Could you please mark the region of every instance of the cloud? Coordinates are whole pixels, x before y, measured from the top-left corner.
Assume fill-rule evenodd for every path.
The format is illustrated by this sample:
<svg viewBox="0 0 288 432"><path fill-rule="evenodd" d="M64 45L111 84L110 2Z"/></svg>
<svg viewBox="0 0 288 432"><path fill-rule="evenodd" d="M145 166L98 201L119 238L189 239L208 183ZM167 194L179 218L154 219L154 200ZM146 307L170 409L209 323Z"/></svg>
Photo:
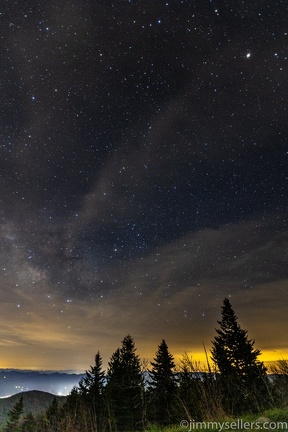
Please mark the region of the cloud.
<svg viewBox="0 0 288 432"><path fill-rule="evenodd" d="M241 323L251 337L256 338L256 346L266 351L288 349L278 329L286 325L285 296L287 280L285 259L287 234L281 222L285 215L276 214L271 216L223 226L219 229L206 228L200 231L189 233L174 241L160 245L145 255L123 263L113 260L102 269L99 264L92 274L84 261L81 267L72 267L64 258L59 260L58 246L62 242L49 240L49 244L45 248L45 235L33 237L34 248L41 252L41 259L36 263L27 256L27 246L30 242L28 233L17 235L17 226L4 228L1 235L7 244L6 253L0 257L6 264L6 270L0 282L2 343L8 349L4 351L16 360L18 348L24 349L26 359L25 368L34 363L33 358L39 359L38 350L48 353L45 360L47 364L56 356L63 369L70 367L69 360L74 359L78 369L85 368L85 361L91 362L94 354L99 348L106 362L126 334L131 333L135 339L141 357L153 358L160 340L164 337L177 356L186 351L196 355L203 352L203 342L209 347L213 338L223 299L229 296ZM81 276L81 296L77 294L77 278ZM55 263L56 267L46 268L44 262Z"/></svg>

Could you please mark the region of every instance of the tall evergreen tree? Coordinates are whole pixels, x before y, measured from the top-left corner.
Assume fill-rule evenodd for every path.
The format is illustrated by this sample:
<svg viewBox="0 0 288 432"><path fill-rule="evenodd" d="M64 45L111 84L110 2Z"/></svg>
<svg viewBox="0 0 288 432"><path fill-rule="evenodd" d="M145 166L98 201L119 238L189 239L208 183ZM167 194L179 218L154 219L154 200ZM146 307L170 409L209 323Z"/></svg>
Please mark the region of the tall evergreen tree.
<svg viewBox="0 0 288 432"><path fill-rule="evenodd" d="M23 412L24 403L23 402L23 396L21 396L19 400L15 404L9 412L8 414L8 418L5 429L5 432L16 432L18 429L20 418Z"/></svg>
<svg viewBox="0 0 288 432"><path fill-rule="evenodd" d="M95 356L95 362L94 366L90 366L90 370L86 371L86 373L82 380L80 381L79 386L80 395L85 399L86 404L89 408L90 415L91 421L91 429L96 432L102 430L103 426L104 406L103 396L103 392L105 380L105 373L102 369L102 360L99 350Z"/></svg>
<svg viewBox="0 0 288 432"><path fill-rule="evenodd" d="M105 390L107 405L108 417L111 429L115 429L119 431L128 431L143 430L144 425L143 418L143 379L139 357L136 354L136 350L133 338L129 334L123 339L121 348L116 350L112 356L108 365L107 376L107 385Z"/></svg>
<svg viewBox="0 0 288 432"><path fill-rule="evenodd" d="M154 362L151 362L152 368L150 372L151 385L150 392L150 406L151 420L156 422L159 424L164 425L172 423L176 421L175 414L175 408L177 385L174 370L175 366L174 359L170 352L164 338L158 348Z"/></svg>
<svg viewBox="0 0 288 432"><path fill-rule="evenodd" d="M46 411L46 417L49 424L53 430L53 431L57 431L58 423L60 414L59 403L58 405L58 401L55 396L52 402L49 406Z"/></svg>
<svg viewBox="0 0 288 432"><path fill-rule="evenodd" d="M37 424L35 418L32 413L28 413L24 418L23 422L21 424L20 431L23 432L39 432L39 428L37 431Z"/></svg>
<svg viewBox="0 0 288 432"><path fill-rule="evenodd" d="M268 384L265 365L257 359L261 353L259 349L254 348L255 341L248 338L247 331L241 328L238 323L238 319L230 303L229 299L225 298L222 307L222 319L218 322L219 326L216 330L216 335L212 344L213 346L211 350L212 359L215 363L220 374L220 381L222 389L224 409L228 412L233 413L239 413L246 410L257 410L264 408L269 398Z"/></svg>
<svg viewBox="0 0 288 432"><path fill-rule="evenodd" d="M62 418L60 422L63 431L71 430L75 429L76 430L80 430L84 432L83 421L83 412L85 408L83 401L83 397L81 395L78 387L74 386L67 397L65 402L61 408L60 414Z"/></svg>

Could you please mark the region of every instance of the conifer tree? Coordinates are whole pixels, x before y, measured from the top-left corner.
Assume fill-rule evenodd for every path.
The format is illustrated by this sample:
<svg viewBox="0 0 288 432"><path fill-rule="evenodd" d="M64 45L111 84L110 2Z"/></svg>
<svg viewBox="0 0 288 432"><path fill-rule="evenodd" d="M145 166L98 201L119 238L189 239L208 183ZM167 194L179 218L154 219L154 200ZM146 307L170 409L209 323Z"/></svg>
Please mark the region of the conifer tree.
<svg viewBox="0 0 288 432"><path fill-rule="evenodd" d="M164 338L158 348L154 362L151 362L152 368L150 372L151 383L150 409L152 420L159 424L164 425L172 423L175 421L175 412L176 392L177 388L174 370L175 366L174 359L170 352Z"/></svg>
<svg viewBox="0 0 288 432"><path fill-rule="evenodd" d="M269 397L268 384L265 365L257 359L261 353L259 349L254 348L255 341L248 338L247 331L241 328L238 323L238 319L230 303L229 299L225 298L222 307L222 319L218 322L219 326L216 330L216 335L212 344L213 346L211 350L212 359L215 363L220 374L220 380L223 396L224 409L231 413L239 413L246 410L258 410L266 406Z"/></svg>
<svg viewBox="0 0 288 432"><path fill-rule="evenodd" d="M6 425L5 432L16 432L18 428L20 420L20 418L23 412L24 403L23 402L23 396L21 396L19 400L15 404L9 412L8 415L8 419Z"/></svg>
<svg viewBox="0 0 288 432"><path fill-rule="evenodd" d="M105 373L102 369L102 360L99 350L95 356L95 362L94 366L90 366L90 370L86 371L84 378L80 381L79 386L80 395L83 396L87 406L89 407L90 416L92 424L91 426L92 430L96 432L101 430L103 425L104 408L103 393L104 386L105 380Z"/></svg>
<svg viewBox="0 0 288 432"><path fill-rule="evenodd" d="M63 431L77 429L77 428L83 430L82 424L83 410L83 401L78 387L74 386L67 397L65 402L61 408L62 421L60 423L64 423L66 427L62 426Z"/></svg>
<svg viewBox="0 0 288 432"><path fill-rule="evenodd" d="M123 339L121 348L114 352L108 365L107 376L107 385L105 391L107 403L107 408L110 427L122 431L128 431L142 430L144 426L143 421L143 380L139 358L136 354L136 350L133 338L129 334Z"/></svg>
<svg viewBox="0 0 288 432"><path fill-rule="evenodd" d="M52 402L49 406L46 411L46 417L49 423L49 424L53 430L57 430L57 428L60 412L58 401L56 397L55 396Z"/></svg>
<svg viewBox="0 0 288 432"><path fill-rule="evenodd" d="M37 424L35 418L32 413L28 413L21 424L20 432L39 432L39 428L37 431Z"/></svg>

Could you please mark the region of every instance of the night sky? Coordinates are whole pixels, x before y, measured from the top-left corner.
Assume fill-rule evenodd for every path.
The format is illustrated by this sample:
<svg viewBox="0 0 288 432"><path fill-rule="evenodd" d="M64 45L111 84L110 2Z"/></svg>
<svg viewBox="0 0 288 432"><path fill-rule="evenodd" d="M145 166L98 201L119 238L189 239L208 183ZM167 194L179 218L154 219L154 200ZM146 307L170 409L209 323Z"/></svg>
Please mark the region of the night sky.
<svg viewBox="0 0 288 432"><path fill-rule="evenodd" d="M203 357L203 341L209 350L224 297L229 298L241 324L262 351L264 361L288 356L287 315L288 287L287 247L288 161L288 2L279 0L188 0L184 1L140 0L41 0L13 1L3 0L0 9L1 58L0 69L0 219L1 223L0 280L0 367L70 370L87 370L97 351L101 352L105 364L127 334L133 335L140 358L153 358L163 337L176 358L186 351L196 359Z"/></svg>

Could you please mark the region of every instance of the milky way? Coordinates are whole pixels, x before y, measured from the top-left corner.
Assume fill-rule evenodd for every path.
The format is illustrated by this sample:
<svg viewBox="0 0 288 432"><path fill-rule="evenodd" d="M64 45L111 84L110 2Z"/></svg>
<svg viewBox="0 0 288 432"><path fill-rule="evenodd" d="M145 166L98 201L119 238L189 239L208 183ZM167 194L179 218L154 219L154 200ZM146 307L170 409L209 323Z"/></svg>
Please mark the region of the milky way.
<svg viewBox="0 0 288 432"><path fill-rule="evenodd" d="M29 0L22 5L6 1L0 12L1 56L0 79L2 91L0 125L0 216L1 226L0 277L1 367L64 369L85 369L99 348L106 362L128 332L132 334L141 357L152 358L163 337L176 357L185 352L201 356L203 341L209 348L224 297L228 296L242 323L268 360L285 356L288 351L288 338L278 330L287 326L286 301L288 297L287 286L288 74L288 44L287 6L285 1L184 1L121 0L109 2L89 0L59 1Z"/></svg>

